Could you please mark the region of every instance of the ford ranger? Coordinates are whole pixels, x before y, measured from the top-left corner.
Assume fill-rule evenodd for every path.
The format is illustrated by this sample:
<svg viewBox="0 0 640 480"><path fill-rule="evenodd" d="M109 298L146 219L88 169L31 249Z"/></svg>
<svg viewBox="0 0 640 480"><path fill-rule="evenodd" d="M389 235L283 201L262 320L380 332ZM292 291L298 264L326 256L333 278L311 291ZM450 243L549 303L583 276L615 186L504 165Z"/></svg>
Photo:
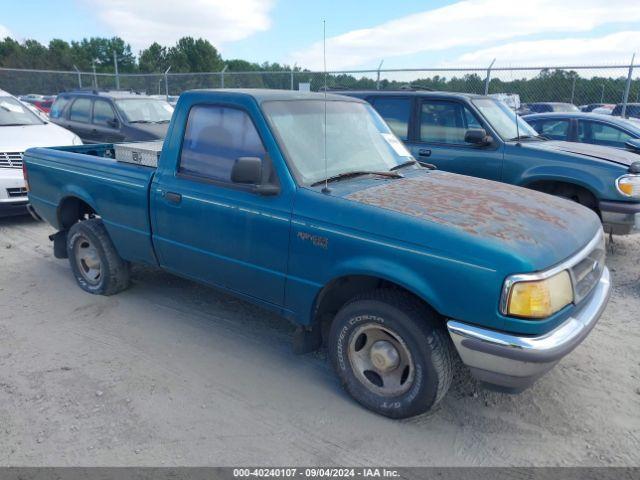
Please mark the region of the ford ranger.
<svg viewBox="0 0 640 480"><path fill-rule="evenodd" d="M282 314L297 326L293 339L294 351L304 353L325 345L340 381L351 396L371 410L398 419L430 410L443 398L451 383L456 354L479 380L500 390L523 391L580 343L595 325L609 298L610 278L605 263L605 239L598 215L581 205L541 193L499 183L435 170L419 165L372 107L362 100L337 95L265 90L194 90L181 95L158 157L151 146L101 145L29 149L25 156L25 173L32 207L58 231L52 237L56 258L68 258L79 287L93 294L111 295L129 287L129 264L142 262L218 288Z"/></svg>

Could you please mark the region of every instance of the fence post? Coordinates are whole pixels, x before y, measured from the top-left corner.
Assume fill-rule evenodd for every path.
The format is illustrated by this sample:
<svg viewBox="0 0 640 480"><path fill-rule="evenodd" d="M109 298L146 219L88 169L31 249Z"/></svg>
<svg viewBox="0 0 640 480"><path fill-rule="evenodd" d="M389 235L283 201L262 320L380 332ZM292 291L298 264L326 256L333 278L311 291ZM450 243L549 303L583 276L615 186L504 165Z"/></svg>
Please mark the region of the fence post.
<svg viewBox="0 0 640 480"><path fill-rule="evenodd" d="M117 62L118 60L116 52L114 48L113 53L114 68L115 74L115 78L116 90L120 90L120 85L118 68L118 64Z"/></svg>
<svg viewBox="0 0 640 480"><path fill-rule="evenodd" d="M94 89L97 89L98 87L97 77L96 70L95 61L96 63L97 59L93 59L92 61L93 79Z"/></svg>
<svg viewBox="0 0 640 480"><path fill-rule="evenodd" d="M629 68L628 75L623 96L621 115L622 119L626 117L626 109L628 101L629 92L632 78L633 70L633 65L635 57L635 52L632 56L631 62Z"/></svg>
<svg viewBox="0 0 640 480"><path fill-rule="evenodd" d="M572 81L571 99L570 102L572 105L574 102L575 89L576 81L576 75L574 75Z"/></svg>
<svg viewBox="0 0 640 480"><path fill-rule="evenodd" d="M168 102L169 98L169 94L168 79L168 74L171 69L171 67L170 65L164 73L165 87L165 91L166 99Z"/></svg>
<svg viewBox="0 0 640 480"><path fill-rule="evenodd" d="M74 63L73 67L77 73L78 79L79 90L80 89L82 89L82 82L81 73L80 71Z"/></svg>
<svg viewBox="0 0 640 480"><path fill-rule="evenodd" d="M489 90L489 86L491 75L491 71L492 67L496 60L495 57L487 69L487 74L486 74L484 90L484 95L488 95Z"/></svg>
<svg viewBox="0 0 640 480"><path fill-rule="evenodd" d="M380 88L380 71L384 61L382 59L378 67L377 71L376 90L379 90Z"/></svg>
<svg viewBox="0 0 640 480"><path fill-rule="evenodd" d="M296 66L297 62L296 62L291 69L290 74L290 90L294 90L294 73Z"/></svg>
<svg viewBox="0 0 640 480"><path fill-rule="evenodd" d="M228 67L228 65L225 65L223 69L221 70L220 75L220 84L222 89L226 88L225 87L225 85L224 81L225 75L224 75Z"/></svg>

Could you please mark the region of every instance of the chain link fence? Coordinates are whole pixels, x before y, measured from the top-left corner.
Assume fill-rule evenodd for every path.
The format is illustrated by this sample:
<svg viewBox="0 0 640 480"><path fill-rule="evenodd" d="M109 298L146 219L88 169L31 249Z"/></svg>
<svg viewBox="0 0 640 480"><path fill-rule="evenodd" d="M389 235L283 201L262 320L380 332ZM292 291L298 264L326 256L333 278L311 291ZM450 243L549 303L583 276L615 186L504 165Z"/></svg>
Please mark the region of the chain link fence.
<svg viewBox="0 0 640 480"><path fill-rule="evenodd" d="M326 87L332 90L377 89L381 90L410 88L483 94L488 93L517 94L522 102L565 102L577 105L593 103L622 103L628 88L628 102L640 102L640 69L625 65L584 66L473 68L444 68L397 70L371 70L318 72L299 70L289 71L214 72L202 73L115 74L72 71L27 70L0 68L0 88L15 95L30 94L56 94L63 91L84 88L132 90L149 94L178 95L183 91L196 88L264 88L321 91Z"/></svg>

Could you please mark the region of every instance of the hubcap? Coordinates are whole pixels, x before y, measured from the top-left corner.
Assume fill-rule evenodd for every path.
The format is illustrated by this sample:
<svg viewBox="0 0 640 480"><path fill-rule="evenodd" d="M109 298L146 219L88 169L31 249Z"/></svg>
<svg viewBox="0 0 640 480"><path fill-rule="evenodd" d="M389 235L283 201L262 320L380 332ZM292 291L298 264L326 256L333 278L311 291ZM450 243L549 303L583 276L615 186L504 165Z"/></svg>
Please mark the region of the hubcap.
<svg viewBox="0 0 640 480"><path fill-rule="evenodd" d="M76 263L83 278L90 284L95 285L99 283L101 278L101 262L99 254L96 248L87 237L81 236L76 242L74 246L74 252Z"/></svg>
<svg viewBox="0 0 640 480"><path fill-rule="evenodd" d="M348 356L353 372L360 382L368 389L377 394L390 397L399 395L408 391L414 381L414 364L408 347L399 335L392 330L375 323L370 323L361 326L352 333L349 341Z"/></svg>

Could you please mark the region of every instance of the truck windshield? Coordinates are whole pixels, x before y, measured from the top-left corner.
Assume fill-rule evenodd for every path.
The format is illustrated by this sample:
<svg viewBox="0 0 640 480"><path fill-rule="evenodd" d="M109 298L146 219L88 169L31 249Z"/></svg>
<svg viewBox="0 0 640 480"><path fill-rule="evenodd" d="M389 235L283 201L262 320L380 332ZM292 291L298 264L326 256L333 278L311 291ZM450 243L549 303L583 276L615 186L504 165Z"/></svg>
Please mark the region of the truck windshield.
<svg viewBox="0 0 640 480"><path fill-rule="evenodd" d="M0 126L41 125L45 123L19 101L13 97L3 96L0 99Z"/></svg>
<svg viewBox="0 0 640 480"><path fill-rule="evenodd" d="M263 103L263 109L286 156L300 183L310 185L329 177L334 177L351 172L381 171L387 172L412 160L411 155L378 115L369 105L356 102L331 100L326 102L326 171L325 166L325 101L319 100L270 101Z"/></svg>
<svg viewBox="0 0 640 480"><path fill-rule="evenodd" d="M488 98L472 99L474 104L497 133L504 141L513 140L519 138L531 138L539 136L537 132L527 123L505 104L503 102ZM518 127L516 127L516 118L518 122Z"/></svg>
<svg viewBox="0 0 640 480"><path fill-rule="evenodd" d="M174 109L169 103L163 100L150 98L131 98L129 99L120 99L115 101L118 108L128 123L169 123Z"/></svg>

